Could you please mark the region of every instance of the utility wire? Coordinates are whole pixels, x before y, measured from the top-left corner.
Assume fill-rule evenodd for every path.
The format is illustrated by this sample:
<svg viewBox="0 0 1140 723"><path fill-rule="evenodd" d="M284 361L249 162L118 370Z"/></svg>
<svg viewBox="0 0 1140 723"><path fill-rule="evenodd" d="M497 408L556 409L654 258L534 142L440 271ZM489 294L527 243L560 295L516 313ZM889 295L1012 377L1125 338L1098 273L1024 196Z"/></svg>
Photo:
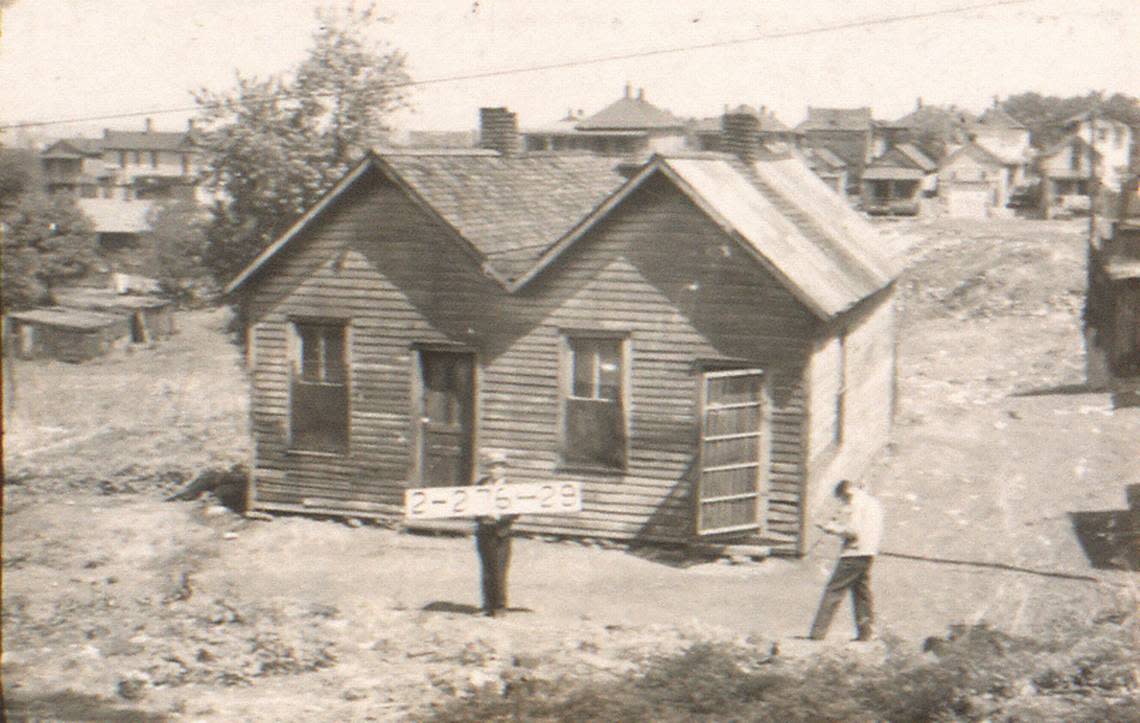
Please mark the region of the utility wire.
<svg viewBox="0 0 1140 723"><path fill-rule="evenodd" d="M1027 4L1041 0L992 0L987 2L928 11L824 25L805 29L766 33L744 37L698 44L624 53L525 67L494 70L393 83L390 88L416 87L562 69L725 47L749 44L762 41L806 36L846 30L893 24L928 18L954 15L1000 7ZM190 106L159 108L147 110L0 125L0 131L13 129L88 122L196 111L222 107L225 103L209 103ZM288 92L267 96L259 102L266 103L292 97ZM328 97L333 93L324 93L316 97Z"/></svg>

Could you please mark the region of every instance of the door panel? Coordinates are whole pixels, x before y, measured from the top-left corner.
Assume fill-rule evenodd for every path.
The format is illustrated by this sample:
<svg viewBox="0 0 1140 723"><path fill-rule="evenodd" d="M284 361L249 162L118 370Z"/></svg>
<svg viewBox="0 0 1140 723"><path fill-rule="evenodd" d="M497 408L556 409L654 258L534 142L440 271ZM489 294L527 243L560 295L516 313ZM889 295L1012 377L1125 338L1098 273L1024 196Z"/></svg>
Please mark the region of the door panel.
<svg viewBox="0 0 1140 723"><path fill-rule="evenodd" d="M419 431L421 483L425 486L451 486L466 485L472 482L474 398L474 355L470 353L425 350L420 352L421 397L419 401L420 427Z"/></svg>
<svg viewBox="0 0 1140 723"><path fill-rule="evenodd" d="M697 498L697 533L703 535L762 528L763 432L763 375L759 369L707 372L702 378L699 417L701 425Z"/></svg>

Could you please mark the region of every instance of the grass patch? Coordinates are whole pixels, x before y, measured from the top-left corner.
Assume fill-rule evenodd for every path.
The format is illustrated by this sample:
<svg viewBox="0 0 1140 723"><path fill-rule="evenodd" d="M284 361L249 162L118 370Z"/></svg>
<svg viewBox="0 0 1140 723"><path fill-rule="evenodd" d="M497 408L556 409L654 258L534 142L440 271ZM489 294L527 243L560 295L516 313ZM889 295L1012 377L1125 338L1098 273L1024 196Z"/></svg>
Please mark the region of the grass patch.
<svg viewBox="0 0 1140 723"><path fill-rule="evenodd" d="M501 689L483 688L436 708L432 720L439 722L482 721L664 721L776 720L781 721L853 720L918 721L969 720L1140 720L1136 654L1129 640L1136 631L1134 617L1123 624L1111 622L1092 623L1045 638L1014 637L986 626L954 626L946 636L927 640L926 651L904 650L898 642L887 641L885 655L871 660L834 651L811 659L757 658L755 650L718 643L697 643L680 653L651 659L639 672L611 681L510 679Z"/></svg>

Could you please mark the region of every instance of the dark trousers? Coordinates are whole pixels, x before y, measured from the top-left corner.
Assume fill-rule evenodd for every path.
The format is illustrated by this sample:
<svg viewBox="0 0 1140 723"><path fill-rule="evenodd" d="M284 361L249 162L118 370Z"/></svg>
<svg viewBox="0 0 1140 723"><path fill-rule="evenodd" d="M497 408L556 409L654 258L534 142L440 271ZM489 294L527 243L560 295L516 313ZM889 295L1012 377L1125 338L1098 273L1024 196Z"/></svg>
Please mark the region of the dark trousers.
<svg viewBox="0 0 1140 723"><path fill-rule="evenodd" d="M511 552L511 538L507 535L501 535L496 530L481 531L476 532L476 543L481 565L483 611L490 613L507 609L507 574Z"/></svg>
<svg viewBox="0 0 1140 723"><path fill-rule="evenodd" d="M851 591L853 602L855 623L859 639L869 639L872 633L873 615L870 585L870 569L874 558L870 556L854 556L850 557L840 557L835 569L825 589L810 632L810 638L820 640L825 638L832 619L847 590Z"/></svg>

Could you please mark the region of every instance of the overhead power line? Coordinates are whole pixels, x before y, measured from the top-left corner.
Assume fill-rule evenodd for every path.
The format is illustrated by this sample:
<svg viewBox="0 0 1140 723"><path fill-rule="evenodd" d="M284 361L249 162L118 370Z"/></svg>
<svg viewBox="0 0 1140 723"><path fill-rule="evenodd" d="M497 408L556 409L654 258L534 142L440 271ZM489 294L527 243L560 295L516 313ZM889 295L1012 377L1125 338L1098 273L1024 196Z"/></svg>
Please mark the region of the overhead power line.
<svg viewBox="0 0 1140 723"><path fill-rule="evenodd" d="M419 87L594 65L624 60L629 60L756 43L762 41L798 37L899 23L944 16L957 15L975 11L1040 2L1040 0L992 0L987 2L920 12L830 24L803 29L764 33L743 37L704 43L606 55L589 58L523 67L493 70L415 80L392 84L393 88ZM221 107L221 103L162 108L109 114L16 123L0 125L1 130L79 123L188 112ZM290 99L290 93L281 93L265 96L259 103ZM328 97L330 92L317 97Z"/></svg>

